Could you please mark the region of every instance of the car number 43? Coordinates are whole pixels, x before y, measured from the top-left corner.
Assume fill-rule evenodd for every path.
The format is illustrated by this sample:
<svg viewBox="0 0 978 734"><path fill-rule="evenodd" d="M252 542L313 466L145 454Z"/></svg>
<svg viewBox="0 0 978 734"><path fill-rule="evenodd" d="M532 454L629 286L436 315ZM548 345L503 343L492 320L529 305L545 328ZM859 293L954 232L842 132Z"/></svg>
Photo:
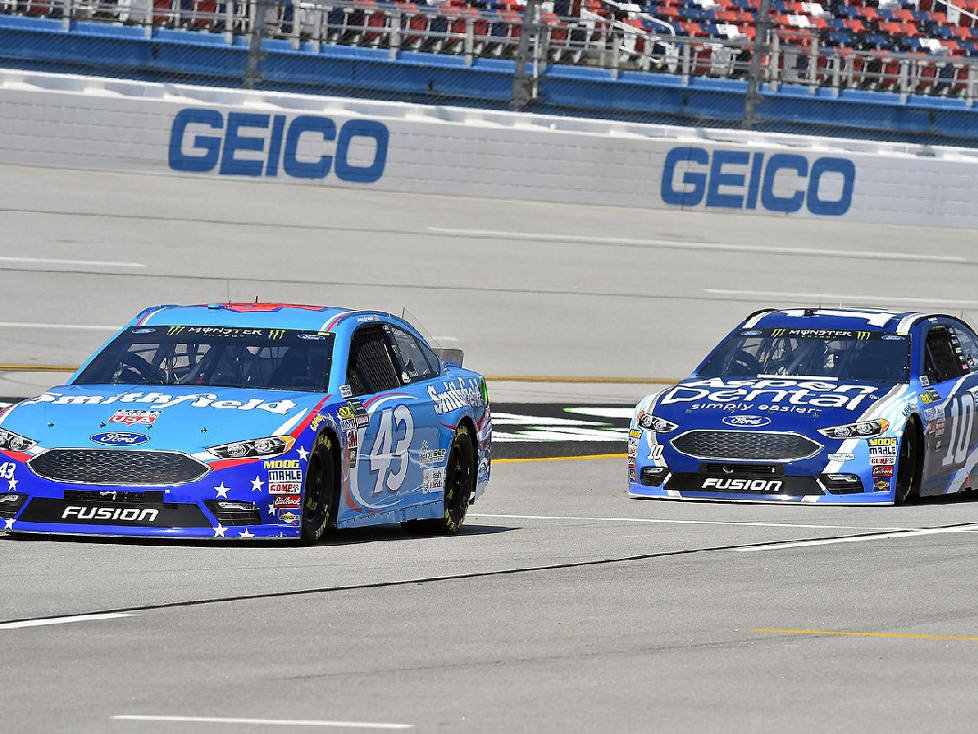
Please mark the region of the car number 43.
<svg viewBox="0 0 978 734"><path fill-rule="evenodd" d="M376 475L373 494L378 495L384 491L397 492L401 487L407 475L408 467L409 451L414 435L414 426L412 414L404 404L391 409L384 409L378 421L378 429L369 453L369 464L370 472Z"/></svg>

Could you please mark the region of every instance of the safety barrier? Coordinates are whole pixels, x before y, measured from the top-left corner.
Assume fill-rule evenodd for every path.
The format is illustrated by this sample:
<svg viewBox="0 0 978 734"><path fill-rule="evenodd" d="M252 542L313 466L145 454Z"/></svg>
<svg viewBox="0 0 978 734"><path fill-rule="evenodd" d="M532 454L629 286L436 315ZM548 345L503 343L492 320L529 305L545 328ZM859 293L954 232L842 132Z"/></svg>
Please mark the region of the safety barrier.
<svg viewBox="0 0 978 734"><path fill-rule="evenodd" d="M368 188L389 191L664 209L702 210L746 214L841 219L856 222L978 227L978 151L771 134L661 126L446 107L176 85L162 85L64 75L0 71L0 163L200 177L243 179L269 183Z"/></svg>

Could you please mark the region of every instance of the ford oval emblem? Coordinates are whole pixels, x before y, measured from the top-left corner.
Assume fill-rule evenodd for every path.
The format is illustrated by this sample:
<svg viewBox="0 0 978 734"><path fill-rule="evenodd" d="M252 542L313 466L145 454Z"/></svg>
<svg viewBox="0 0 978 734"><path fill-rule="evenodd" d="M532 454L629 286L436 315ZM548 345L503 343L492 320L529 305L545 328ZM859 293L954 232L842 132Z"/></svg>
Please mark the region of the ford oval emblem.
<svg viewBox="0 0 978 734"><path fill-rule="evenodd" d="M133 446L143 444L149 440L149 436L143 434L132 432L112 431L100 433L90 436L90 441L100 444L114 446Z"/></svg>
<svg viewBox="0 0 978 734"><path fill-rule="evenodd" d="M727 416L722 419L723 424L734 427L748 427L755 428L769 425L772 421L769 417L761 416L741 415L735 416Z"/></svg>

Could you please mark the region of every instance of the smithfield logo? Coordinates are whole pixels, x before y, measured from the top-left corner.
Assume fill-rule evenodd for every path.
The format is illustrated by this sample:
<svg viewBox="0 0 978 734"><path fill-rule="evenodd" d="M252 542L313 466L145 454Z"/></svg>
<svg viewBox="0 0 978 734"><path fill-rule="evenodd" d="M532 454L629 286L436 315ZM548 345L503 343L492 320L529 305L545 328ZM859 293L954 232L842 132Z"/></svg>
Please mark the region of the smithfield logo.
<svg viewBox="0 0 978 734"><path fill-rule="evenodd" d="M114 446L130 446L139 445L148 441L149 437L143 434L132 432L104 432L90 436L90 440L95 443Z"/></svg>
<svg viewBox="0 0 978 734"><path fill-rule="evenodd" d="M727 416L722 419L722 423L729 426L736 427L761 427L769 425L772 421L770 418L763 416L740 415L735 416Z"/></svg>
<svg viewBox="0 0 978 734"><path fill-rule="evenodd" d="M800 211L804 206L812 214L824 216L842 216L851 208L856 172L855 164L847 158L819 157L810 163L806 156L784 153L771 154L732 150L715 150L711 152L701 147L675 147L666 155L661 184L661 199L666 204L687 207L696 207L705 202L706 208L716 208L756 210L758 206L770 212L789 213Z"/></svg>
<svg viewBox="0 0 978 734"><path fill-rule="evenodd" d="M375 120L353 119L340 123L328 117L313 115L288 116L238 112L225 113L215 109L191 109L182 109L173 119L169 144L169 167L175 171L203 173L217 169L218 174L260 177L277 177L281 168L286 176L303 179L325 179L332 171L338 180L355 183L374 183L382 177L386 164L390 132L385 125Z"/></svg>

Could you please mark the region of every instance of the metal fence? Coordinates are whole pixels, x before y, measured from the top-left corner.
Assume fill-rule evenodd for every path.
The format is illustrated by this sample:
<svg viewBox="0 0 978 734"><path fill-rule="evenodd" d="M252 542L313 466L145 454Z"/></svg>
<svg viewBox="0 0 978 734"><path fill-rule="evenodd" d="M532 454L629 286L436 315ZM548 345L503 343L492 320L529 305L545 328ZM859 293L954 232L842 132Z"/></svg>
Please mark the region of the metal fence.
<svg viewBox="0 0 978 734"><path fill-rule="evenodd" d="M79 65L90 71L127 75L116 58L85 55L71 42L99 35L99 27L141 32L144 39L160 46L131 63L131 75L245 87L299 88L357 94L356 83L331 79L329 68L294 75L300 81L291 81L282 69L309 59L320 60L324 49L350 47L373 50L368 59L351 59L364 95L421 101L553 109L571 69L601 72L601 79L639 84L656 73L669 94L683 94L691 88L717 102L711 114L709 101L693 112L663 110L651 98L647 109L628 111L610 104L607 115L658 120L671 116L711 124L757 126L765 121L761 98L776 106L779 91L786 88L813 98L837 97L846 90L890 92L893 104L906 104L913 96L960 98L962 107L971 107L978 93L978 59L823 47L816 32L759 27L758 36L727 40L676 35L670 25L659 22L654 32L627 19L615 2L608 0L609 17L582 9L580 17L559 17L550 4L529 0L523 9L482 9L466 6L376 2L372 0L251 0L242 3L210 0L0 0L0 12L7 16L40 16L60 21L60 33L48 33L37 54L18 57L33 68ZM384 75L397 76L399 66L376 64L378 58L417 65L426 63L419 53L457 64L446 69L458 77L456 83L428 82L428 88L399 91L396 85L384 86ZM219 51L218 43L235 52L232 60L186 64L178 60L181 46L188 58ZM460 71L478 69L488 76L459 76ZM710 87L707 80L732 80L726 87ZM12 62L0 47L0 66ZM492 59L516 62L492 67ZM563 100L564 108L575 109L574 101ZM45 59L44 43L52 50Z"/></svg>

